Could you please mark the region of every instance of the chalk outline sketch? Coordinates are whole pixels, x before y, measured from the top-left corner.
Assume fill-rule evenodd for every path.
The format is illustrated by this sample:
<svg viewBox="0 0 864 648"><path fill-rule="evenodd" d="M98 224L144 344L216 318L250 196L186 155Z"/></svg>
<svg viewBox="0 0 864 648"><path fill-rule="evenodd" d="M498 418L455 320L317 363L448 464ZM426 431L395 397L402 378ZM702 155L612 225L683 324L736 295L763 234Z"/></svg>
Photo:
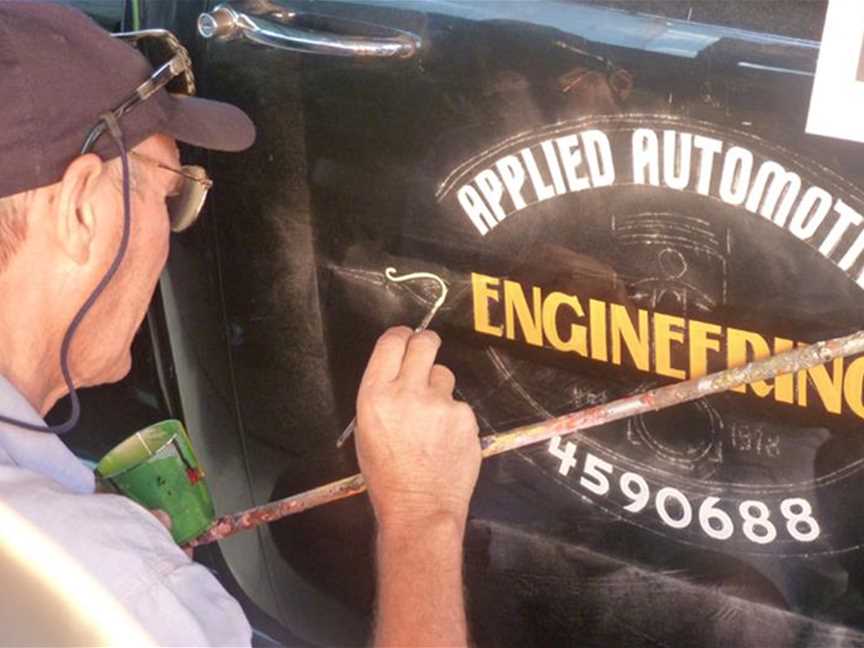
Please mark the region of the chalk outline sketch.
<svg viewBox="0 0 864 648"><path fill-rule="evenodd" d="M723 419L714 407L705 399L700 399L692 402L691 406L695 406L708 418L708 437L691 451L673 446L658 439L646 423L645 416L641 415L627 419L627 427L628 439L635 444L644 444L649 448L661 459L691 471L695 469L698 463L704 460L716 463L723 463L723 433L725 429L725 424Z"/></svg>
<svg viewBox="0 0 864 648"><path fill-rule="evenodd" d="M681 316L688 317L691 304L706 314L727 302L728 259L731 254L732 241L730 229L702 218L670 211L655 212L651 211L620 216L613 213L610 226L615 243L625 248L632 245L641 253L659 247L655 257L656 264L664 276L651 276L628 283L628 294L636 304L656 311L663 298L671 295L678 303ZM695 451L676 447L664 442L655 435L645 417L641 415L627 421L628 440L635 445L644 445L651 449L659 459L693 472L703 459L715 463L722 463L724 421L719 413L707 401L701 400L694 404L706 415L708 423L707 437L695 446ZM709 293L709 286L700 287L685 279L691 264L683 253L693 252L719 264L718 290ZM646 384L639 389L650 388Z"/></svg>
<svg viewBox="0 0 864 648"><path fill-rule="evenodd" d="M697 294L703 303L696 302L696 307L705 312L727 302L728 257L731 253L732 242L730 229L726 228L720 233L712 231L712 223L705 219L668 211L619 216L614 213L611 218L611 229L615 241L624 246L635 245L642 249L653 246L663 246L657 254L658 263L662 265L663 255L677 254L681 266L677 274L671 272L665 277L646 277L629 283L628 290L633 300L655 310L662 296L669 292L680 297L682 316L688 317L689 294ZM689 263L681 252L689 250L711 257L720 264L719 296L713 297L703 289L682 279L689 269ZM659 294L654 286L649 296L638 287L652 284L660 286Z"/></svg>
<svg viewBox="0 0 864 648"><path fill-rule="evenodd" d="M729 127L720 128L713 124L688 118L651 113L624 115L588 116L527 130L499 141L456 166L438 186L435 195L439 205L452 197L460 182L466 182L480 169L512 150L536 145L545 139L591 128L604 129L611 138L626 137L626 133L640 127L683 129L722 138L726 143L746 146L767 158L785 163L802 178L856 203L858 208L864 204L864 193L857 187L826 166L748 132ZM723 491L726 497L742 501L754 495L783 497L795 489L808 491L814 497L823 498L827 489L864 469L864 456L821 476L793 482L753 484L701 477L697 479L653 465L649 466L606 446L602 442L581 433L575 433L567 438L586 446L616 462L620 469L641 469L656 479L661 479L687 493L713 494ZM606 507L583 493L574 492L579 498L591 502L615 518L646 529L658 535L695 546L705 546L704 542L698 542L649 527ZM557 479L555 471L551 472L524 451L517 451L517 456L537 468L542 476L573 492L565 482ZM811 550L805 553L824 555L842 554L861 549L864 543L839 549ZM725 204L713 195L705 196L689 189L681 193L698 196L712 203ZM844 272L832 262L834 269L853 282L853 270ZM771 553L776 556L800 556L802 552L785 553L775 549ZM814 248L788 234L790 244ZM527 403L536 400L519 385ZM634 184L617 180L615 185L624 188ZM487 352L498 354L491 346ZM576 197L572 192L567 197Z"/></svg>

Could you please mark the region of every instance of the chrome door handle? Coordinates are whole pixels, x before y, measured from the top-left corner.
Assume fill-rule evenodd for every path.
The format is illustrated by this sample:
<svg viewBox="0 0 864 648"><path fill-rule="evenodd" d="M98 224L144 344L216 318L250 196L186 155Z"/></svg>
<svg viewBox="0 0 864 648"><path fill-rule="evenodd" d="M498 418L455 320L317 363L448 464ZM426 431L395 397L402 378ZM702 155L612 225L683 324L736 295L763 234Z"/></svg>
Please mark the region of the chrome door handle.
<svg viewBox="0 0 864 648"><path fill-rule="evenodd" d="M386 35L378 36L350 35L301 27L304 15L273 4L266 0L262 4L260 0L253 5L258 10L263 4L269 11L260 15L241 12L226 4L220 4L211 11L200 14L197 23L198 32L204 39L232 40L239 38L274 48L316 54L364 58L409 58L414 56L421 46L421 37L411 33L394 29L377 27L376 31L384 31ZM365 29L370 26L364 23Z"/></svg>

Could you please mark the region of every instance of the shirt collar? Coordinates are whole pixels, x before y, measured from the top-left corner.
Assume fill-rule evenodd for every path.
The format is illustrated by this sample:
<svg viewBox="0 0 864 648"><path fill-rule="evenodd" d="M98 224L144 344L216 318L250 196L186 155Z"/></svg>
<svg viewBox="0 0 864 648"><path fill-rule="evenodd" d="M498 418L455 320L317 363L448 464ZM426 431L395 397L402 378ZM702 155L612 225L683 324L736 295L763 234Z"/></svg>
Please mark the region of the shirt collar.
<svg viewBox="0 0 864 648"><path fill-rule="evenodd" d="M0 421L0 464L12 464L32 471L54 480L74 492L81 493L92 493L94 489L94 475L69 449L56 434L26 430ZM45 425L44 421L28 402L8 380L0 375L0 415L38 425Z"/></svg>

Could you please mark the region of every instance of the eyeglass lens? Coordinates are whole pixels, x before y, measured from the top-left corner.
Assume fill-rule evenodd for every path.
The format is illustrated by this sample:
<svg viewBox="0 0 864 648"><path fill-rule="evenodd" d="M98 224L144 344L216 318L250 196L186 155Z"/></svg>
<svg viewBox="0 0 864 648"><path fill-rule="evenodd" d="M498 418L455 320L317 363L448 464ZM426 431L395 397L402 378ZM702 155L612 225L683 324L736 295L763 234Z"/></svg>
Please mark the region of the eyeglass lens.
<svg viewBox="0 0 864 648"><path fill-rule="evenodd" d="M184 176L180 191L177 195L170 197L166 200L172 231L180 232L188 228L196 221L205 201L209 188L203 181L207 179L206 171L200 166L183 166L182 170L188 177Z"/></svg>

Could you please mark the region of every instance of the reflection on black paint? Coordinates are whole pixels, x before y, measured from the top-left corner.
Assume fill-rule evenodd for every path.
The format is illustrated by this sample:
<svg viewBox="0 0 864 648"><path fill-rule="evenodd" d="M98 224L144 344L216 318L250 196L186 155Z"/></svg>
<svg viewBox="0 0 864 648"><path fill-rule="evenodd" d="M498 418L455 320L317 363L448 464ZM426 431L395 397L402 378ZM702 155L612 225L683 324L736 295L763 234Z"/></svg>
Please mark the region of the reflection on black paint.
<svg viewBox="0 0 864 648"><path fill-rule="evenodd" d="M481 520L470 524L468 563L474 636L478 645L548 646L553 645L606 646L797 646L858 645L864 636L793 613L771 582L749 566L725 555L689 557L689 568L700 577L683 575L674 565L655 570L611 558L609 554L496 522Z"/></svg>

